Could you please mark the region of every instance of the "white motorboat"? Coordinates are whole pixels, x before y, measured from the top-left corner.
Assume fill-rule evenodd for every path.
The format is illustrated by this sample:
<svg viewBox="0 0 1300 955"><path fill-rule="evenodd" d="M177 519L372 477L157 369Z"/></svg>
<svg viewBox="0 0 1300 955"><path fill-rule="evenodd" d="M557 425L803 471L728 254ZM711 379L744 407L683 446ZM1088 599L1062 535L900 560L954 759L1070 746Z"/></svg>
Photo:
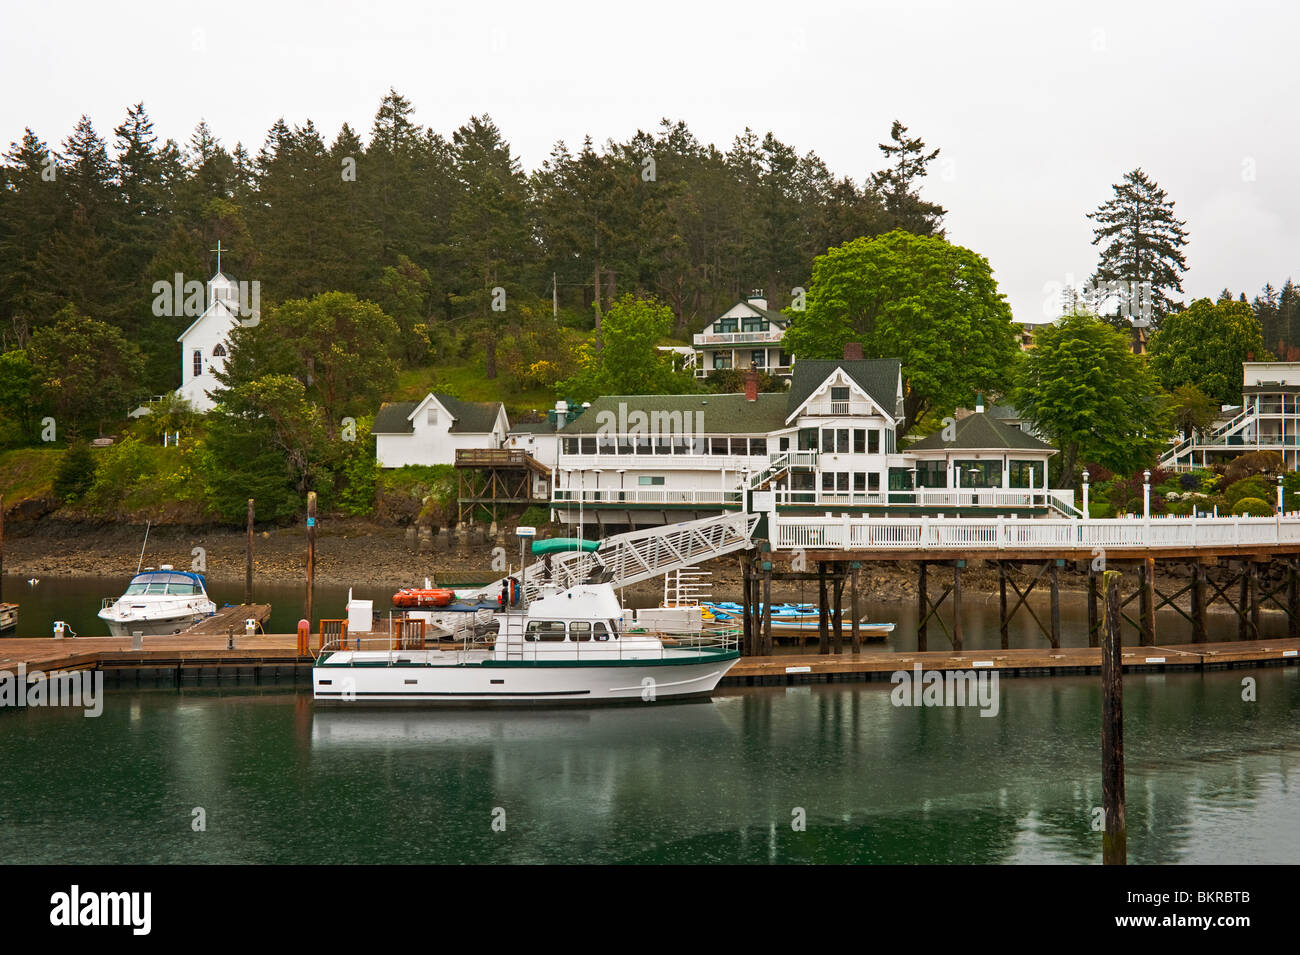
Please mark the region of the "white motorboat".
<svg viewBox="0 0 1300 955"><path fill-rule="evenodd" d="M410 647L408 641L382 636L347 634L322 648L313 669L314 700L323 704L440 704L485 706L544 704L651 702L708 696L739 658L739 634L735 627L688 627L678 632L629 622L610 584L584 584L542 596L529 605L525 613L496 613L497 632L489 644L474 645L468 640L437 646Z"/></svg>
<svg viewBox="0 0 1300 955"><path fill-rule="evenodd" d="M105 598L98 616L107 623L111 636L152 635L167 635L181 632L192 624L214 614L217 606L207 597L203 577L196 573L175 570L169 565L163 565L156 570L149 568L133 577L124 593L119 598Z"/></svg>

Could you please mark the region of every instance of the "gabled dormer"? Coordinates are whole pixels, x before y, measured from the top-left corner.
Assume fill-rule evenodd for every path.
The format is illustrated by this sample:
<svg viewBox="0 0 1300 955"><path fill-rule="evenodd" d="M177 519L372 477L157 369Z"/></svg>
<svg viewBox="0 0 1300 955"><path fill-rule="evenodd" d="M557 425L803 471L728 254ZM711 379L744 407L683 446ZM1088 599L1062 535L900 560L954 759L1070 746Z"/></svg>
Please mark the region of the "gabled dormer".
<svg viewBox="0 0 1300 955"><path fill-rule="evenodd" d="M849 345L845 350L848 357L837 360L803 359L795 366L787 407L787 424L801 417L851 417L880 416L891 430L896 430L903 421L903 393L900 361L896 359L862 359L860 346Z"/></svg>

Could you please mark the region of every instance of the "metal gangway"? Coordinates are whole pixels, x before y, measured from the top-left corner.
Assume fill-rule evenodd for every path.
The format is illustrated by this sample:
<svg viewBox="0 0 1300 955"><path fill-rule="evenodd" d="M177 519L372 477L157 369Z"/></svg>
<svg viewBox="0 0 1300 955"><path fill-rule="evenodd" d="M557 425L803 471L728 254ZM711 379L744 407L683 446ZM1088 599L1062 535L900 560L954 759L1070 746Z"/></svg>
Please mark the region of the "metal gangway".
<svg viewBox="0 0 1300 955"><path fill-rule="evenodd" d="M549 555L526 566L522 586L523 595L530 602L540 596L543 587L567 588L583 583L599 582L621 587L647 580L753 546L751 538L761 516L755 513L730 513L722 515L657 527L639 529L606 537L595 551L575 551ZM479 591L483 598L495 601L507 578L501 578Z"/></svg>

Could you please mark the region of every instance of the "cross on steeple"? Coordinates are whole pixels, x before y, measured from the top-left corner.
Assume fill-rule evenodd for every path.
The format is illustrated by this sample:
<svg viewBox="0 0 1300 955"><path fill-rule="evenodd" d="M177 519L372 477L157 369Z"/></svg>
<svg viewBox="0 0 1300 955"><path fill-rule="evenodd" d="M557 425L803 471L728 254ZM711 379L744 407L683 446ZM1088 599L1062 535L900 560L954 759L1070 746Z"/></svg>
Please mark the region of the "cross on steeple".
<svg viewBox="0 0 1300 955"><path fill-rule="evenodd" d="M217 255L217 267L216 272L221 273L221 257L222 249L221 242L219 239L215 249L209 250L215 252Z"/></svg>

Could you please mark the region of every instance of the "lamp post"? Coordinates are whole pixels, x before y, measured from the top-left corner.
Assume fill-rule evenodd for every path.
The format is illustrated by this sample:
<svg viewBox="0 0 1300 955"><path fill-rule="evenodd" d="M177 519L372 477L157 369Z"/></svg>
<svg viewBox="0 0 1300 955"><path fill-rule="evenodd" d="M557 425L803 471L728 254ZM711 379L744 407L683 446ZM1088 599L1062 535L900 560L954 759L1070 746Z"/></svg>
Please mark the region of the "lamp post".
<svg viewBox="0 0 1300 955"><path fill-rule="evenodd" d="M1082 473L1083 516L1086 519L1090 517L1089 501L1090 477L1089 471L1085 468Z"/></svg>
<svg viewBox="0 0 1300 955"><path fill-rule="evenodd" d="M525 556L527 541L536 536L536 528L527 526L518 526L515 533L520 538L521 558L519 585L519 599L521 611L526 610L527 604L526 585L526 561Z"/></svg>
<svg viewBox="0 0 1300 955"><path fill-rule="evenodd" d="M1145 469L1143 473L1144 483L1144 520L1150 517L1150 484L1151 472Z"/></svg>
<svg viewBox="0 0 1300 955"><path fill-rule="evenodd" d="M1280 516L1283 512L1283 498L1284 488L1283 484L1284 478L1282 474L1279 474L1277 478L1277 512Z"/></svg>

